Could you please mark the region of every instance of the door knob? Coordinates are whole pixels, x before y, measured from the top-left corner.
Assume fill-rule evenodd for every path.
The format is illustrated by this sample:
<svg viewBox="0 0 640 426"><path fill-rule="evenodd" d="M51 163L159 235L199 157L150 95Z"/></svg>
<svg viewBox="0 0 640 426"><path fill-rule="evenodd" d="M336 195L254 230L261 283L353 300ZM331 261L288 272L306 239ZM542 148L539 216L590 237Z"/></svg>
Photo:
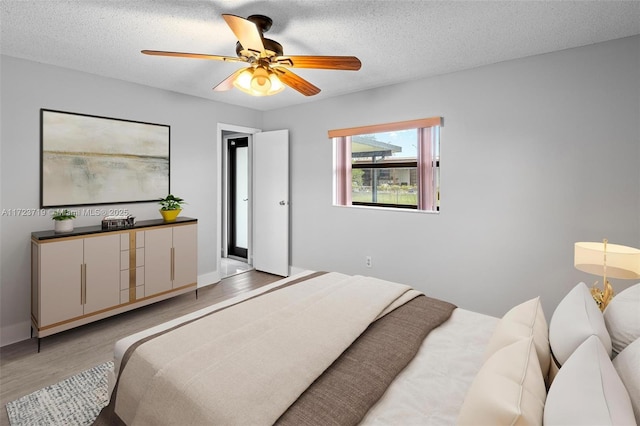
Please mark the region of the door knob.
<svg viewBox="0 0 640 426"><path fill-rule="evenodd" d="M283 200L282 200L278 203L282 206L283 206L287 203Z"/></svg>

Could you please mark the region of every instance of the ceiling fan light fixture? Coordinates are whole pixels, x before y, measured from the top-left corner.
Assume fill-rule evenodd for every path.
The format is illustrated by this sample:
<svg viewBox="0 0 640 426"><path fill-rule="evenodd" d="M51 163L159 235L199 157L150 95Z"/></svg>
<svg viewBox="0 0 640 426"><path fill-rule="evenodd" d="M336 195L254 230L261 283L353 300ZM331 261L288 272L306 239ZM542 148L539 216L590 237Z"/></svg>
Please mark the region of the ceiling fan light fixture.
<svg viewBox="0 0 640 426"><path fill-rule="evenodd" d="M268 93L271 88L271 82L269 78L269 74L267 70L263 67L259 66L260 67L256 67L253 73L253 77L251 79L251 87L254 91L265 94Z"/></svg>
<svg viewBox="0 0 640 426"><path fill-rule="evenodd" d="M284 84L283 84L275 73L271 71L269 71L269 77L271 84L271 89L270 94L275 94L281 92L285 88Z"/></svg>
<svg viewBox="0 0 640 426"><path fill-rule="evenodd" d="M233 82L233 85L237 88L246 93L251 94L251 79L253 75L253 68L247 68L239 74Z"/></svg>
<svg viewBox="0 0 640 426"><path fill-rule="evenodd" d="M268 96L276 94L280 92L284 89L284 86L275 74L271 71L264 67L260 66L253 68L248 68L241 72L234 81L233 85L240 90L252 96Z"/></svg>

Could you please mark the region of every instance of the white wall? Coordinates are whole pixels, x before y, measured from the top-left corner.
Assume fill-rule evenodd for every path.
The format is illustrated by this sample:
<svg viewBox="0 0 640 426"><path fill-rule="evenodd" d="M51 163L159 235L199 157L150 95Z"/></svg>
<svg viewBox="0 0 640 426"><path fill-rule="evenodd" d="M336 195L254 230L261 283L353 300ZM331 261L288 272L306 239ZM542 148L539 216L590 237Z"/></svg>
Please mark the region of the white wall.
<svg viewBox="0 0 640 426"><path fill-rule="evenodd" d="M39 208L39 150L40 108L44 108L171 125L171 191L188 201L182 215L199 218L199 245L198 271L201 281L216 275L216 245L217 155L216 144L218 122L251 127L261 125L261 112L69 70L4 56L1 56L1 134L0 209ZM52 221L47 217L14 217L5 215L1 218L0 333L0 346L30 337L30 235L32 231L52 229ZM126 208L140 220L159 218L158 205L154 203L111 206ZM76 219L76 226L98 225L102 218L89 216Z"/></svg>
<svg viewBox="0 0 640 426"><path fill-rule="evenodd" d="M569 289L582 279L590 285L598 278L573 269L573 243L579 241L598 241L606 237L613 243L640 247L640 37L633 37L474 69L264 113L264 129L290 128L292 192L292 263L295 267L372 275L410 284L432 296L452 301L461 307L499 316L513 305L540 294L547 317ZM441 132L441 211L440 215L338 207L332 207L332 149L327 130L427 117L444 116L444 126ZM634 283L613 280L618 291ZM366 255L372 256L373 268L365 268Z"/></svg>

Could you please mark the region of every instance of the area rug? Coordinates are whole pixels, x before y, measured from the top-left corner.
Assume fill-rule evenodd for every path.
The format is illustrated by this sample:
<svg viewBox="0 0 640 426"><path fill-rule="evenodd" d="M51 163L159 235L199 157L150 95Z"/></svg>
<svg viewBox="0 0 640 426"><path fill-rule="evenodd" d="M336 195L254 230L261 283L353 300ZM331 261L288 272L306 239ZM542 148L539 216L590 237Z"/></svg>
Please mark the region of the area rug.
<svg viewBox="0 0 640 426"><path fill-rule="evenodd" d="M60 382L44 388L11 402L6 405L9 421L12 426L37 425L89 425L93 423L100 411L108 402L108 387L107 374L113 367L113 362L107 362L75 375Z"/></svg>

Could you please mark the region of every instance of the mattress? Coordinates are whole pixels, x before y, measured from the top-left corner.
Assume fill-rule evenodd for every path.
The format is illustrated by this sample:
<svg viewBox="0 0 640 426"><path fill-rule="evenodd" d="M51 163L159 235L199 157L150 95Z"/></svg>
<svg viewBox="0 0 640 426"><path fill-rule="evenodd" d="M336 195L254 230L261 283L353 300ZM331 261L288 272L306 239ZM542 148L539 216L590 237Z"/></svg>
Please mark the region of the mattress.
<svg viewBox="0 0 640 426"><path fill-rule="evenodd" d="M496 324L498 319L463 309L457 308L446 322L427 336L416 356L410 363L396 378L384 395L369 411L361 424L421 424L454 424L468 388L482 363L484 350ZM129 346L140 339L210 312L214 312L230 305L263 293L297 279L310 275L313 271L306 271L228 300L132 335L117 342L114 349L115 372L117 372L123 355ZM113 384L115 376L111 376Z"/></svg>

